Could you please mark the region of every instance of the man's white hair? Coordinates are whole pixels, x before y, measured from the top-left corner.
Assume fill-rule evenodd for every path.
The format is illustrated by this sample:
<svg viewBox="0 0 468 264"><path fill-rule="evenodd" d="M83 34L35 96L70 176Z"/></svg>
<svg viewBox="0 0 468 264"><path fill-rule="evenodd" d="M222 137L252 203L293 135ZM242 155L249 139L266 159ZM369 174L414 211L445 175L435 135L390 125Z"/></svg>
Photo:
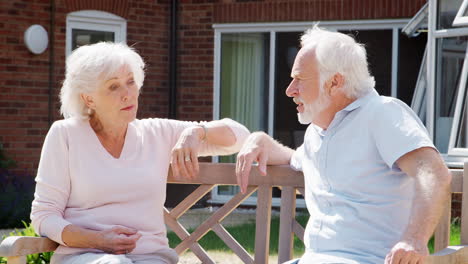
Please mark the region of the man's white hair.
<svg viewBox="0 0 468 264"><path fill-rule="evenodd" d="M66 118L72 117L89 118L88 109L81 98L81 93L90 93L94 91L107 80L116 75L116 74L122 66L127 66L133 74L136 85L140 90L144 80L144 69L145 63L139 54L125 44L121 43L104 42L100 42L95 44L82 46L76 49L66 60L66 68L65 79L62 86L60 94L61 107L60 110L62 115Z"/></svg>
<svg viewBox="0 0 468 264"><path fill-rule="evenodd" d="M306 31L301 37L301 46L314 49L320 75L320 89L323 89L324 83L336 73L340 73L344 78L344 85L343 87L345 95L350 98L359 98L366 94L374 88L375 84L374 77L370 75L367 62L366 51L363 45L358 43L350 36L341 33L324 30L315 25L314 27Z"/></svg>

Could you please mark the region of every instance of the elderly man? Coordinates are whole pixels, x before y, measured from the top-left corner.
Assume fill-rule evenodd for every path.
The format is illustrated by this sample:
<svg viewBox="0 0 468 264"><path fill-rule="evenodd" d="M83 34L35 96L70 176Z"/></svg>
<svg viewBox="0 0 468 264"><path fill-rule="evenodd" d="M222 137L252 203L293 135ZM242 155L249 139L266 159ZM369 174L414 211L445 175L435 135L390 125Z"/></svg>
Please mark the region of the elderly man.
<svg viewBox="0 0 468 264"><path fill-rule="evenodd" d="M305 32L301 39L301 48L295 60L291 75L293 80L286 91L287 96L292 97L297 106L299 122L309 125L305 134L304 144L295 151L280 144L263 132L256 132L250 135L239 153L236 168L237 178L241 191L245 192L252 163L257 161L260 172L266 176L266 165L290 164L292 168L303 171L305 182L305 198L310 217L304 236L306 251L302 258L292 263L370 263L421 264L428 254L427 243L434 230L442 210L444 201L448 199L451 176L441 157L428 136L424 126L407 105L394 98L379 96L374 87L374 79L369 73L365 48L349 36L315 27Z"/></svg>

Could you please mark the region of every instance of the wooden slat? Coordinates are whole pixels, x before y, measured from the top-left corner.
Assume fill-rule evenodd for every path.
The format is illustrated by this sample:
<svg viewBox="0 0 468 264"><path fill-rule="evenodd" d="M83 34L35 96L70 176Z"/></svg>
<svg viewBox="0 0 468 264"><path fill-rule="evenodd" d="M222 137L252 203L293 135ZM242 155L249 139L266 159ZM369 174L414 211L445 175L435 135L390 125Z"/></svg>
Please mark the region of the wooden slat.
<svg viewBox="0 0 468 264"><path fill-rule="evenodd" d="M434 254L429 256L426 260L424 264L464 264L468 263L468 245L464 245L466 246L451 246L445 249Z"/></svg>
<svg viewBox="0 0 468 264"><path fill-rule="evenodd" d="M168 183L195 184L235 185L237 185L235 174L235 164L225 163L200 163L200 173L195 179L184 179L186 178L175 179L170 171L168 178ZM252 168L249 178L249 185L259 186L259 185L282 186L304 187L303 172L294 171L287 165L276 165L274 166L268 166L267 171L268 175L266 177L261 175L256 167Z"/></svg>
<svg viewBox="0 0 468 264"><path fill-rule="evenodd" d="M27 259L26 256L18 256L14 257L8 257L7 260L7 264L25 264L27 263Z"/></svg>
<svg viewBox="0 0 468 264"><path fill-rule="evenodd" d="M229 233L222 225L218 223L213 226L212 229L223 241L244 263L253 264L254 264L254 260L253 259L250 255Z"/></svg>
<svg viewBox="0 0 468 264"><path fill-rule="evenodd" d="M304 242L304 231L305 233L304 227L302 227L295 219L292 224L293 224L293 231L296 236L303 242Z"/></svg>
<svg viewBox="0 0 468 264"><path fill-rule="evenodd" d="M186 238L176 247L176 251L180 254L186 251L190 245L197 241L210 230L213 225L220 222L230 213L241 203L253 193L257 188L253 186L248 186L246 194L239 193L226 203L219 209L210 217L201 224L190 236Z"/></svg>
<svg viewBox="0 0 468 264"><path fill-rule="evenodd" d="M268 263L270 234L271 214L272 191L272 187L267 185L263 185L258 188L257 197L256 225L255 246L255 264L264 264Z"/></svg>
<svg viewBox="0 0 468 264"><path fill-rule="evenodd" d="M451 192L454 193L462 193L463 191L463 170L459 169L451 169L452 178L451 187Z"/></svg>
<svg viewBox="0 0 468 264"><path fill-rule="evenodd" d="M305 194L305 189L302 185L302 188L297 188L297 190L300 194L304 196Z"/></svg>
<svg viewBox="0 0 468 264"><path fill-rule="evenodd" d="M444 249L448 246L449 246L450 239L450 235L451 213L451 199L448 199L447 203L447 207L446 205L443 210L442 215L437 225L434 234L435 232L434 247L434 251L437 252Z"/></svg>
<svg viewBox="0 0 468 264"><path fill-rule="evenodd" d="M462 209L461 216L461 235L460 233L461 240L461 244L468 244L468 194L467 196L468 190L468 180L464 181L463 182L463 190L464 194L462 196L462 206L461 211ZM466 179L468 176L468 162L464 162L464 173L463 177Z"/></svg>
<svg viewBox="0 0 468 264"><path fill-rule="evenodd" d="M208 185L205 184L201 185L174 208L171 210L170 214L176 219L177 219L182 215L189 209L198 201L205 195L213 189L215 185Z"/></svg>
<svg viewBox="0 0 468 264"><path fill-rule="evenodd" d="M190 236L190 235L186 229L175 219L170 215L168 210L164 207L164 212L165 222L168 227L182 240ZM199 259L203 261L203 263L208 263L213 264L215 263L209 256L205 250L197 243L190 244L190 248ZM177 252L177 248L176 250L177 254L181 254L183 252Z"/></svg>
<svg viewBox="0 0 468 264"><path fill-rule="evenodd" d="M55 242L45 237L31 237L11 236L6 238L1 242L0 247L0 256L9 257L13 257L44 252L49 252L53 251L58 247L58 243Z"/></svg>
<svg viewBox="0 0 468 264"><path fill-rule="evenodd" d="M283 188L281 194L280 220L279 234L280 240L279 238L278 259L278 263L282 263L287 261L292 258L292 254L294 234L292 229L295 218L296 198L296 193L294 188L289 186Z"/></svg>

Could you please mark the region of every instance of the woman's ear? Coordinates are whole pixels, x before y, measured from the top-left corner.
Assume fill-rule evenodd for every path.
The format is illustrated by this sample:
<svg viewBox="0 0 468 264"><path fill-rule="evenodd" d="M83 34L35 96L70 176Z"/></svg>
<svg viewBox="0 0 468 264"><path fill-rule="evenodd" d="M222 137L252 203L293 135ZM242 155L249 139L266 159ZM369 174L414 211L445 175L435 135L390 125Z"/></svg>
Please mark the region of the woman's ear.
<svg viewBox="0 0 468 264"><path fill-rule="evenodd" d="M80 94L81 98L85 104L89 109L93 109L95 108L95 104L92 96L88 94L82 93Z"/></svg>

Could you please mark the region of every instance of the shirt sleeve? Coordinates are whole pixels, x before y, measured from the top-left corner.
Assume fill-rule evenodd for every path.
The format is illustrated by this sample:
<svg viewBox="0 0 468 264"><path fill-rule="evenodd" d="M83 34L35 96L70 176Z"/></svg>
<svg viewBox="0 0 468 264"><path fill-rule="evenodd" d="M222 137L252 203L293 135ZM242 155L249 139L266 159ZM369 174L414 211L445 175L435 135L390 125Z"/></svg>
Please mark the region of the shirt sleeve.
<svg viewBox="0 0 468 264"><path fill-rule="evenodd" d="M430 147L436 149L429 137L426 129L415 113L404 103L396 99L390 99L386 101L376 110L370 125L372 131L371 133L375 141L379 153L386 164L391 168L396 168L396 161L405 154L417 149L424 147Z"/></svg>
<svg viewBox="0 0 468 264"><path fill-rule="evenodd" d="M290 167L295 170L298 171L302 171L302 162L304 154L304 144L303 144L298 148L297 148L295 152L293 154L290 161Z"/></svg>
<svg viewBox="0 0 468 264"><path fill-rule="evenodd" d="M244 142L250 133L246 127L239 123L233 120L228 118L223 118L225 119L219 120L230 128L234 134L236 138L236 143L230 146L222 146L210 144L206 141L202 142L198 155L199 156L229 155L238 152L241 148ZM189 121L169 120L168 118L167 123L171 130L171 149L175 146L183 130L186 128L204 124L208 122L195 122Z"/></svg>
<svg viewBox="0 0 468 264"><path fill-rule="evenodd" d="M32 204L31 215L32 224L35 230L39 235L47 237L65 246L62 240L62 232L65 227L71 223L62 218L68 201L70 190L70 181L68 163L68 146L65 128L56 122L51 127L47 135L42 149L38 171L36 178L36 188Z"/></svg>

